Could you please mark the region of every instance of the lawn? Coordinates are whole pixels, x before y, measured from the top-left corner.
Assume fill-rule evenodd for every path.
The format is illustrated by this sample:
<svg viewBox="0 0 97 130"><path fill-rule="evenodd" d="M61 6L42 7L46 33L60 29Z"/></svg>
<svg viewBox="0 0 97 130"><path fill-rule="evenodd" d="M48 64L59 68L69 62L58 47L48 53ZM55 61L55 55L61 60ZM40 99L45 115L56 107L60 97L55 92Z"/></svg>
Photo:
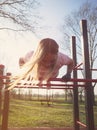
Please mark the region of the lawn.
<svg viewBox="0 0 97 130"><path fill-rule="evenodd" d="M9 118L8 127L73 127L73 104L69 103L59 103L57 102L52 104L52 102L49 107L45 101L43 105L42 106L40 102L36 101L31 101L19 100L11 99L10 103ZM85 124L85 113L84 106L82 103L80 106L80 118ZM95 115L95 124L97 127L97 106L94 107Z"/></svg>
<svg viewBox="0 0 97 130"><path fill-rule="evenodd" d="M68 127L73 125L72 112L72 104L63 104L59 105L58 103L51 104L49 107L46 102L42 106L40 102L31 101L15 100L11 100L10 106L9 119L9 127L61 127L68 126Z"/></svg>

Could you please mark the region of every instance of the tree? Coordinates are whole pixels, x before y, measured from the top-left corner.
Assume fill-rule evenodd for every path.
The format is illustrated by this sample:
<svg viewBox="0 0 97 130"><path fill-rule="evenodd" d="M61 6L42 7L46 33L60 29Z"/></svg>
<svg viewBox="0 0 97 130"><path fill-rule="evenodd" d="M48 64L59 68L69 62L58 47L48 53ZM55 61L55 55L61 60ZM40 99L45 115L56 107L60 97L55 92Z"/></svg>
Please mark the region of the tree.
<svg viewBox="0 0 97 130"><path fill-rule="evenodd" d="M38 16L35 9L36 9L37 5L39 5L39 3L35 0L0 0L0 18L2 22L0 22L0 30L5 29L7 29L15 31L27 31L25 30L32 31L34 34L35 32L35 26L38 26L37 19L38 21Z"/></svg>
<svg viewBox="0 0 97 130"><path fill-rule="evenodd" d="M97 8L96 4L95 6L91 3L89 2L84 3L81 7L80 7L78 11L72 12L71 15L65 17L64 23L63 28L64 26L64 40L67 39L65 40L69 40L71 36L71 35L75 35L77 39L77 44L78 54L81 54L78 52L82 52L80 51L78 50L81 49L80 42L81 42L80 39L81 36L79 23L81 19L86 19L88 23L88 39L89 45L90 61L90 65L92 69L94 64L94 63L97 58L97 52L96 54L97 48Z"/></svg>
<svg viewBox="0 0 97 130"><path fill-rule="evenodd" d="M81 55L80 51L81 52L82 52L81 49L80 42L81 44L80 36L81 38L80 28L80 24L79 26L80 20L85 19L87 20L88 38L89 47L90 61L90 68L93 69L95 62L97 58L97 5L93 4L94 3L87 1L89 2L85 2L78 10L73 12L69 15L65 17L63 28L64 30L63 29L64 35L64 41L69 41L70 37L74 35L75 36L76 36L77 49L77 53L80 57ZM91 70L91 74L93 78L93 73ZM81 60L81 58L80 58L76 60ZM94 91L94 86L93 89ZM68 45L67 47L69 47Z"/></svg>
<svg viewBox="0 0 97 130"><path fill-rule="evenodd" d="M6 66L6 70L8 70L9 66L12 66L14 61L10 60L9 61L9 57L11 60L14 54L10 55L6 53L6 49L4 48L3 50L2 46L6 44L5 39L7 42L6 34L8 35L13 34L15 37L13 39L17 38L16 37L16 34L25 38L23 34L26 32L24 31L29 31L27 35L29 34L29 32L35 35L36 33L37 28L40 27L39 22L41 19L38 12L38 7L39 9L40 3L37 1L39 0L0 0L0 34L1 32L0 41L0 64L4 64ZM10 43L6 46L10 46L10 48L14 48L14 44L15 44L13 41L13 47ZM3 39L3 34L4 36L4 40ZM12 43L11 39L10 40ZM18 44L17 42L16 44Z"/></svg>

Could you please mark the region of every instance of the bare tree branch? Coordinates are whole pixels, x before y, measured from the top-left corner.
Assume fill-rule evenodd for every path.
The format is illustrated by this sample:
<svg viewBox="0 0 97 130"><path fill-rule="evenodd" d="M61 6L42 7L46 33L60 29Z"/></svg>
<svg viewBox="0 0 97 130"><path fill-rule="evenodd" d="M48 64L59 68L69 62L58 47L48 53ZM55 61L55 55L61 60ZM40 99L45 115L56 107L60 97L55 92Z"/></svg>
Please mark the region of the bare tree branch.
<svg viewBox="0 0 97 130"><path fill-rule="evenodd" d="M13 28L9 30L19 30L19 31L21 30L22 31L26 30L31 31L35 33L35 28L37 27L39 18L38 13L36 11L37 4L38 5L40 4L35 0L1 0L0 3L0 17L2 20L0 23L0 27L1 25L0 29L8 28L8 29L12 27L7 27L7 21L9 21L16 25L18 25L18 27L16 26L14 26L14 29ZM3 20L5 21L6 19L6 25L5 27L1 27L3 26L2 22Z"/></svg>
<svg viewBox="0 0 97 130"><path fill-rule="evenodd" d="M77 43L77 47L78 53L78 55L80 51L81 52L80 39L81 35L80 32L80 28L79 23L81 19L86 19L88 23L88 38L89 46L90 58L91 68L93 68L93 65L95 61L97 58L97 8L96 4L95 6L92 6L92 3L88 2L86 2L77 10L79 11L72 12L71 15L70 15L66 17L65 16L64 23L64 29L63 31L65 36L64 37L67 35L67 34L71 36L75 35L77 40L76 39ZM66 40L67 42L67 39Z"/></svg>

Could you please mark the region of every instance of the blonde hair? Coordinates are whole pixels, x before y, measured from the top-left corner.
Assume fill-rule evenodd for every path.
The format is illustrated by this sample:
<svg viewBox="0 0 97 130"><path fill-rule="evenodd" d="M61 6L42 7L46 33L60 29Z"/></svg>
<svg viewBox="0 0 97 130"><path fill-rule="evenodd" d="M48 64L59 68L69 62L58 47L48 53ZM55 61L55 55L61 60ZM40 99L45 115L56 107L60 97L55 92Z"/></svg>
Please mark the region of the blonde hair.
<svg viewBox="0 0 97 130"><path fill-rule="evenodd" d="M58 52L58 49L59 47L55 40L48 38L44 38L46 39L41 40L36 50L28 62L23 65L21 69L20 74L12 78L12 82L9 88L9 89L14 88L16 84L22 80L25 80L25 82L29 80L29 81L33 82L33 80L39 80L39 71L40 63L48 53L55 54L59 53ZM50 68L49 67L47 73L43 76L43 80L48 80L51 76L53 72L54 68L56 64L54 64L54 66Z"/></svg>

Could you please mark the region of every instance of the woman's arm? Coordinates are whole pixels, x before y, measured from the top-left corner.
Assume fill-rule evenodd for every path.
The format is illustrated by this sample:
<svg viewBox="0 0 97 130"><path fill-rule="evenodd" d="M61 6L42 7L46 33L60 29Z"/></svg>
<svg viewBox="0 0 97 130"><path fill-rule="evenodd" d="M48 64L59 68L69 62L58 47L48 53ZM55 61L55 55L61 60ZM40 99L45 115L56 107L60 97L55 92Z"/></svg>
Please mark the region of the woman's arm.
<svg viewBox="0 0 97 130"><path fill-rule="evenodd" d="M22 67L25 63L24 59L25 58L21 57L19 59L19 66Z"/></svg>
<svg viewBox="0 0 97 130"><path fill-rule="evenodd" d="M33 51L31 51L27 53L24 57L20 57L19 60L19 66L22 67L25 63L29 61L29 60L32 56L33 55Z"/></svg>
<svg viewBox="0 0 97 130"><path fill-rule="evenodd" d="M74 65L73 59L72 59L68 56L64 54L61 53L60 56L61 54L60 59L61 57L61 63L62 65L66 65L67 67L66 73L63 77L62 75L62 79L66 81L70 80L71 76L71 73L73 69Z"/></svg>
<svg viewBox="0 0 97 130"><path fill-rule="evenodd" d="M74 63L72 59L70 59L69 63L67 65L67 73L71 73L73 69L74 65Z"/></svg>

